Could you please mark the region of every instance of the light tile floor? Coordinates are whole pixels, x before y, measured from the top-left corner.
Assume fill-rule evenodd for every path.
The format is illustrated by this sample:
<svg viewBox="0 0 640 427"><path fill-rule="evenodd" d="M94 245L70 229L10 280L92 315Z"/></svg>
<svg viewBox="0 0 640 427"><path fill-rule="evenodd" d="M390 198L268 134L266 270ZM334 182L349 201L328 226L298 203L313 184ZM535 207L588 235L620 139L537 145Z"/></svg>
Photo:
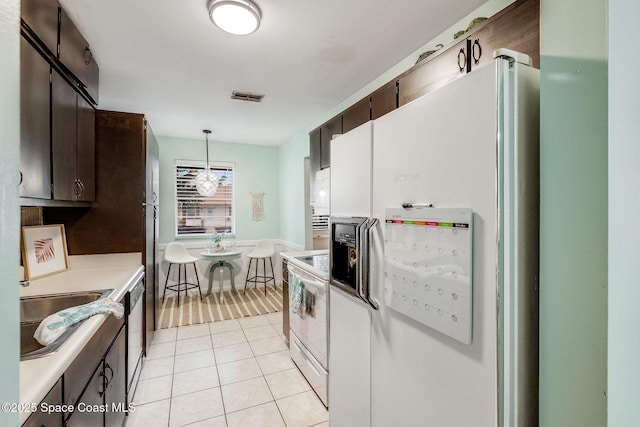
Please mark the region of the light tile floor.
<svg viewBox="0 0 640 427"><path fill-rule="evenodd" d="M282 312L265 315L156 331L153 343L150 347L134 399L136 410L128 416L127 427L166 426L254 427L328 427L328 412L290 358L282 333Z"/></svg>

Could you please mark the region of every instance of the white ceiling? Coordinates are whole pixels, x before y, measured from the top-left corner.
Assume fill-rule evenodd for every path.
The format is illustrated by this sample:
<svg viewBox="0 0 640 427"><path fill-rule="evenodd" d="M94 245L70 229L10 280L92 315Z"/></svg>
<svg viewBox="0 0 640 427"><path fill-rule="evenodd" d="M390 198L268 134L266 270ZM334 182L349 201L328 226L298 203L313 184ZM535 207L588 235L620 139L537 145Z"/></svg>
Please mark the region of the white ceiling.
<svg viewBox="0 0 640 427"><path fill-rule="evenodd" d="M201 139L204 127L213 129L212 141L274 145L282 144L445 29L486 1L483 0L256 0L264 17L258 31L248 36L235 36L221 32L209 19L205 0L58 0L90 44L100 67L100 108L146 114L156 135ZM229 98L233 90L266 94L262 103L234 101Z"/></svg>

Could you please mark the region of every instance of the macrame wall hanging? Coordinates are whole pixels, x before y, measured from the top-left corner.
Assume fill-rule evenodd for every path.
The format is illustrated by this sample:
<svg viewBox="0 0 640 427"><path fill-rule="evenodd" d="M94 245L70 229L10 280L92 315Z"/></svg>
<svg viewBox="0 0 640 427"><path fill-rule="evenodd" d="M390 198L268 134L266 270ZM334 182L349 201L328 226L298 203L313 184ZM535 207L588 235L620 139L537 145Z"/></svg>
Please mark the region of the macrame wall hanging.
<svg viewBox="0 0 640 427"><path fill-rule="evenodd" d="M260 221L264 219L264 197L265 193L259 192L250 193L252 201L252 217L253 221Z"/></svg>

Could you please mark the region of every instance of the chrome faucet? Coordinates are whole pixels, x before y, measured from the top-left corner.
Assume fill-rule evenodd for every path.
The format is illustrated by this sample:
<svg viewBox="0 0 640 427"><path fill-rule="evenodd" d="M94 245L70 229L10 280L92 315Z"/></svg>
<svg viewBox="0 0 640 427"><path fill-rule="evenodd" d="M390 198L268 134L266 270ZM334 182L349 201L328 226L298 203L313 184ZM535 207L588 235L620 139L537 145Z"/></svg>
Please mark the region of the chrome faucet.
<svg viewBox="0 0 640 427"><path fill-rule="evenodd" d="M30 285L30 281L28 280L20 280L19 282L20 286L27 287Z"/></svg>

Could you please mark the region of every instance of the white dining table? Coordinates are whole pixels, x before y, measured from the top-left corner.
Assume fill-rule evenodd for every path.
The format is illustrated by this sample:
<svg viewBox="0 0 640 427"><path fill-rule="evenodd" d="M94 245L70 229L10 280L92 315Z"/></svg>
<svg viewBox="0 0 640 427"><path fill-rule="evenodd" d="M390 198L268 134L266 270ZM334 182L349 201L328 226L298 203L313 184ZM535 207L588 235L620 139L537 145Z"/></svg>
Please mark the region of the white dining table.
<svg viewBox="0 0 640 427"><path fill-rule="evenodd" d="M232 250L226 250L218 252L208 251L199 252L202 258L211 261L209 269L208 289L206 295L210 295L212 290L212 281L216 269L220 268L219 277L219 284L220 302L224 302L223 289L223 267L229 268L232 291L237 292L235 285L233 264L228 261L241 257L242 251Z"/></svg>

